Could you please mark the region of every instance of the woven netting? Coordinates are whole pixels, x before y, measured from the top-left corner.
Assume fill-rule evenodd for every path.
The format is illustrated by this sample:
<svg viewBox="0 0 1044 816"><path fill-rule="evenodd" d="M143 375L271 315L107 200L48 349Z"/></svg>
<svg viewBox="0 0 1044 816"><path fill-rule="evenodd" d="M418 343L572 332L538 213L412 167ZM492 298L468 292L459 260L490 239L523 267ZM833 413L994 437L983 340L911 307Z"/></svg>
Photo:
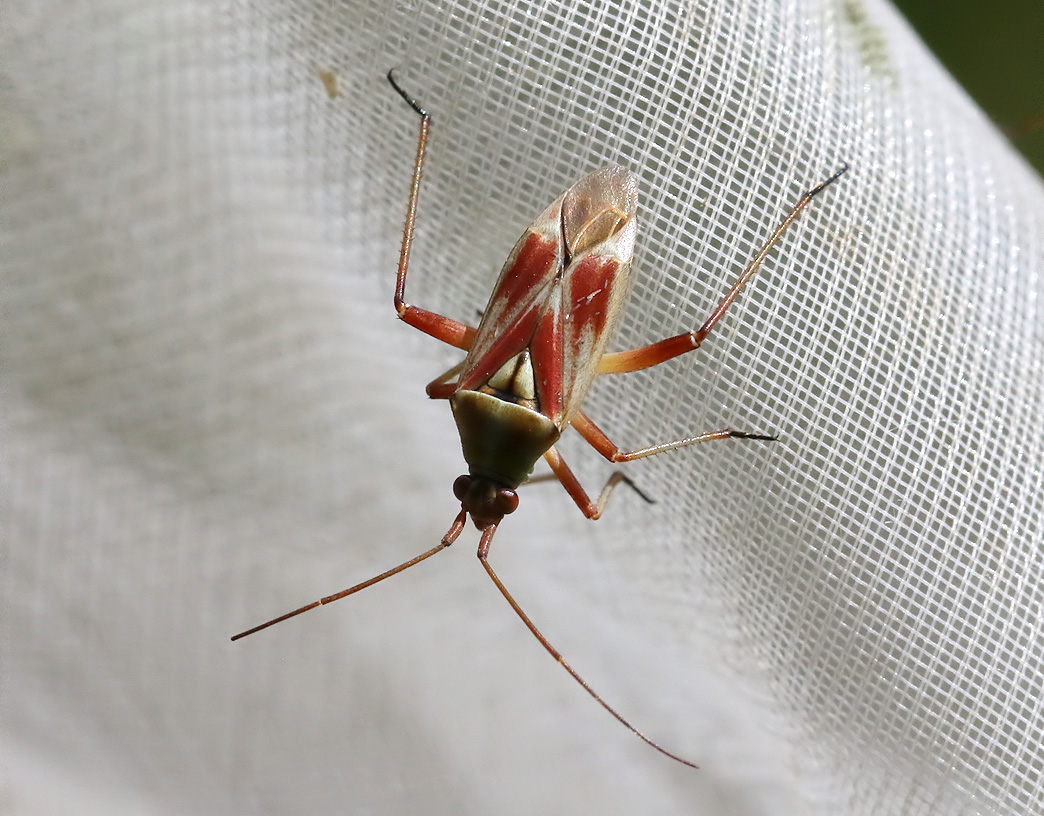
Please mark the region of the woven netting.
<svg viewBox="0 0 1044 816"><path fill-rule="evenodd" d="M32 0L0 9L0 247L3 380L3 808L7 813L842 814L1029 814L1042 812L1044 603L1044 187L883 0L635 2L180 2ZM588 522L553 482L522 488L520 509L499 530L490 560L544 633L607 700L653 738L702 766L694 772L656 754L603 712L534 642L475 561L473 528L446 553L363 593L232 645L230 634L376 574L436 544L459 509L449 487L464 466L447 404L425 400L422 386L461 355L395 320L391 296L418 121L383 79L389 67L435 118L407 296L417 304L474 324L509 248L534 216L576 179L612 160L635 171L641 191L632 299L613 349L633 347L698 326L800 194L847 162L852 169L803 214L702 350L645 372L599 378L585 410L627 449L726 426L779 435L778 443L722 441L633 463L627 472L655 504L621 488L598 523ZM572 433L561 451L592 492L613 468Z"/></svg>

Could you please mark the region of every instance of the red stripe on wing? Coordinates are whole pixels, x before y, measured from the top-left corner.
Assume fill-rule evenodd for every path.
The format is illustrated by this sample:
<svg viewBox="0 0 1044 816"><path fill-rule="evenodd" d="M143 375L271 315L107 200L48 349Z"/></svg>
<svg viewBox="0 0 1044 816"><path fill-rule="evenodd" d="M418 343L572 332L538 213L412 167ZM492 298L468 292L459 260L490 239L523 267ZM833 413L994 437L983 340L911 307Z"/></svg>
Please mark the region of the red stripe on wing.
<svg viewBox="0 0 1044 816"><path fill-rule="evenodd" d="M515 261L502 274L488 304L487 311L494 313L490 316L495 319L497 313L511 314L512 310L530 301L548 282L548 274L558 259L559 245L557 238L549 240L536 233L530 233L519 251Z"/></svg>
<svg viewBox="0 0 1044 816"><path fill-rule="evenodd" d="M521 315L502 333L495 336L493 340L476 360L462 372L457 387L464 390L474 390L486 383L506 362L530 345L542 313L539 308L533 307Z"/></svg>
<svg viewBox="0 0 1044 816"><path fill-rule="evenodd" d="M572 413L583 399L594 375L594 367L603 350L621 299L618 289L622 282L618 274L621 264L614 258L598 255L589 255L566 269L561 284L549 300L551 307L544 311L530 344L530 349L540 402L540 410L560 428L564 427Z"/></svg>
<svg viewBox="0 0 1044 816"><path fill-rule="evenodd" d="M562 288L563 308L565 312L563 331L564 345L563 365L562 424L566 423L583 401L595 375L598 362L614 329L626 291L628 266L614 257L595 253L582 258L567 270Z"/></svg>
<svg viewBox="0 0 1044 816"><path fill-rule="evenodd" d="M505 268L490 299L458 381L458 389L475 389L485 383L502 365L529 345L540 319L546 308L547 300L558 271L560 249L557 238L549 240L536 233L530 233L521 244L515 257Z"/></svg>
<svg viewBox="0 0 1044 816"><path fill-rule="evenodd" d="M597 255L589 255L570 269L566 294L569 299L567 306L567 315L572 353L577 356L583 352L581 345L583 336L589 332L595 337L599 337L604 333L610 313L610 304L616 280L616 274L619 264L615 259Z"/></svg>
<svg viewBox="0 0 1044 816"><path fill-rule="evenodd" d="M530 343L531 358L541 412L559 427L564 427L564 422L559 422L562 418L564 405L563 382L564 355L563 330L559 300L556 296L552 301L552 307L544 312Z"/></svg>

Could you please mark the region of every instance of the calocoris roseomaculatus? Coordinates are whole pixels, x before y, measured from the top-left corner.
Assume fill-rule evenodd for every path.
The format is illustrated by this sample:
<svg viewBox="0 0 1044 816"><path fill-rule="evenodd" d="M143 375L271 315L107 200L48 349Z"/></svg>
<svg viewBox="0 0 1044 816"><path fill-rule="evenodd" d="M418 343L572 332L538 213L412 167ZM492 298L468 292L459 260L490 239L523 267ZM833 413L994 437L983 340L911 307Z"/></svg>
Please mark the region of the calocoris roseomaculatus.
<svg viewBox="0 0 1044 816"><path fill-rule="evenodd" d="M420 118L420 128L400 257L394 303L400 320L467 353L464 360L426 386L429 398L449 400L470 472L457 478L452 489L462 508L437 546L375 577L236 635L234 641L313 608L344 598L415 565L453 544L470 517L481 533L477 557L497 588L539 642L591 696L632 732L661 753L691 767L697 766L654 743L607 704L564 659L524 612L489 564L487 555L499 522L518 507L517 488L527 481L541 456L587 518L599 518L614 487L622 481L637 489L623 473L615 472L593 502L553 445L569 425L610 462L625 462L708 441L731 438L771 441L777 437L724 429L632 451L623 451L579 409L596 374L632 372L648 368L699 348L781 236L812 199L847 170L847 165L803 195L751 261L702 327L631 351L605 352L625 302L636 234L637 182L632 172L612 164L579 180L538 217L510 252L477 329L405 302L405 288L431 116L398 85L391 71L387 81Z"/></svg>

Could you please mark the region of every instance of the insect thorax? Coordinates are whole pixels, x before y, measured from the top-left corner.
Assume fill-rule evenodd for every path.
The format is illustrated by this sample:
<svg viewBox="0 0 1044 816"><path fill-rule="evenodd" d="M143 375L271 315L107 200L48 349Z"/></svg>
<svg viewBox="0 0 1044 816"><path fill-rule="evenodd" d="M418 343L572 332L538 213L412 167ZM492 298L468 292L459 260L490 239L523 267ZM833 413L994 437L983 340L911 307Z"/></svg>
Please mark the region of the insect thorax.
<svg viewBox="0 0 1044 816"><path fill-rule="evenodd" d="M464 455L472 475L481 476L514 489L528 478L536 462L558 439L560 432L551 420L534 410L483 391L460 390L453 394L450 401L459 432Z"/></svg>

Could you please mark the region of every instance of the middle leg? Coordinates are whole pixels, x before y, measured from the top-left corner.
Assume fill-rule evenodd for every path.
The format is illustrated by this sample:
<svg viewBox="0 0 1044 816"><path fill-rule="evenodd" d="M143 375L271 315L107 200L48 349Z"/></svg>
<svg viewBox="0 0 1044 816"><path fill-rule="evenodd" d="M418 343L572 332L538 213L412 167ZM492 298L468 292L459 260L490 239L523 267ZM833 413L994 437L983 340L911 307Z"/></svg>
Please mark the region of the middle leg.
<svg viewBox="0 0 1044 816"><path fill-rule="evenodd" d="M652 499L637 487L633 481L619 470L613 473L602 489L596 501L592 501L575 475L565 462L554 446L543 455L554 474L586 517L596 520L600 517L609 497L617 485L623 481L648 503L653 503Z"/></svg>
<svg viewBox="0 0 1044 816"><path fill-rule="evenodd" d="M608 460L612 462L627 462L684 447L710 441L733 438L763 441L777 441L778 436L736 431L729 429L724 429L702 433L692 437L663 443L632 451L623 451L583 412L577 411L570 422L586 441Z"/></svg>

